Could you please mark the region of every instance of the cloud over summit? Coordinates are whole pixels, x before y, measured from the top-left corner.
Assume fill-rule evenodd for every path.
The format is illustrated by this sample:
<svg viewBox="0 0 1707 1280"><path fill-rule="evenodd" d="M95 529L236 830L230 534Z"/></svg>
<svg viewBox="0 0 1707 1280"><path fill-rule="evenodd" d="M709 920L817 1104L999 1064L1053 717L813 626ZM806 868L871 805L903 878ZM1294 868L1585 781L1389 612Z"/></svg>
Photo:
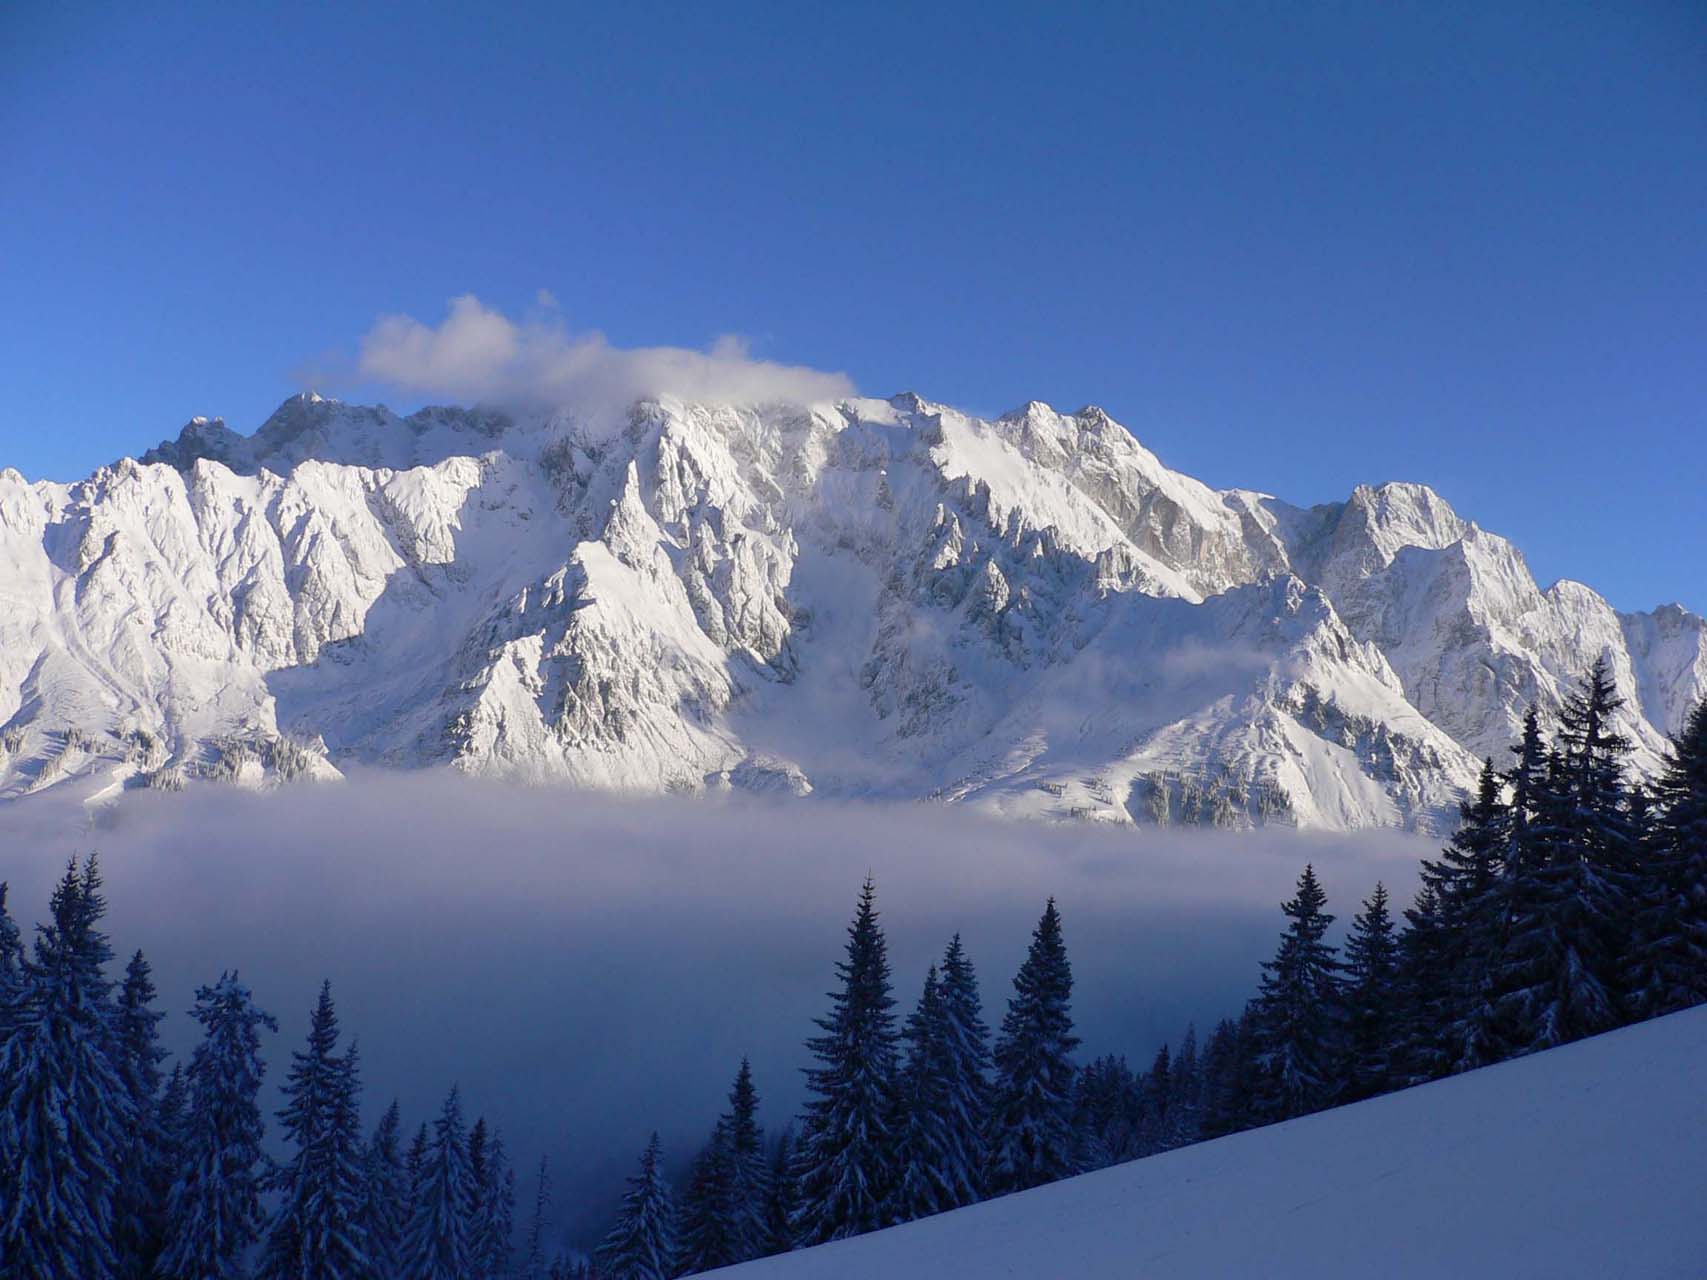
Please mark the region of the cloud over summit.
<svg viewBox="0 0 1707 1280"><path fill-rule="evenodd" d="M829 402L854 393L847 375L754 358L744 339L726 334L705 350L677 347L618 348L597 331L573 333L556 311L554 298L541 292L542 311L517 322L470 294L451 299L445 318L434 327L407 315L384 315L361 340L357 371L363 377L427 397L532 407L571 408L590 413L621 409L640 398L667 395L698 402L724 404Z"/></svg>

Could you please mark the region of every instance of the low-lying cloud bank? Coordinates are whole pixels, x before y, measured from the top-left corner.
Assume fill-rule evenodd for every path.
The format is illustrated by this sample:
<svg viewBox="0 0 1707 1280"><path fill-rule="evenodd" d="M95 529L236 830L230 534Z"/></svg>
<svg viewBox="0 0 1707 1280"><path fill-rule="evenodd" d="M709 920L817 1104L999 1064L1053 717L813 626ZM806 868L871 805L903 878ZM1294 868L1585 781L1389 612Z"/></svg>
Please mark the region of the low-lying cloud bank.
<svg viewBox="0 0 1707 1280"><path fill-rule="evenodd" d="M1392 832L1338 838L1274 832L1242 836L987 823L952 809L623 799L477 782L441 774L376 777L262 795L219 790L131 798L94 832L49 797L0 809L0 878L12 881L11 909L28 931L68 854L100 848L111 902L110 931L121 955L140 945L154 962L170 1048L183 1053L193 1043L187 1011L196 985L236 966L283 1030L267 1044L270 1095L301 1040L320 979L330 977L346 1032L360 1036L371 1121L395 1093L412 1125L430 1115L451 1081L506 1134L527 1201L538 1156L552 1156L561 1224L572 1243L599 1229L640 1146L655 1127L678 1163L710 1128L741 1054L751 1055L770 1126L781 1125L801 1102L802 1042L824 1005L858 888L867 871L875 875L902 1013L916 997L926 967L959 930L983 980L987 1020L996 1025L1044 898L1053 894L1063 911L1084 1055L1122 1052L1139 1065L1194 1018L1200 1029L1242 1005L1283 924L1278 909L1305 860L1314 860L1342 926L1379 877L1404 902L1428 843Z"/></svg>
<svg viewBox="0 0 1707 1280"><path fill-rule="evenodd" d="M404 315L383 316L361 341L356 370L362 378L387 384L407 393L457 401L501 404L530 408L571 408L590 415L622 410L639 398L664 395L711 404L830 402L854 393L847 375L754 358L744 338L726 334L705 350L674 347L618 348L597 332L571 332L548 295L542 294L542 308L533 315L516 322L469 294L451 300L446 317L436 327Z"/></svg>

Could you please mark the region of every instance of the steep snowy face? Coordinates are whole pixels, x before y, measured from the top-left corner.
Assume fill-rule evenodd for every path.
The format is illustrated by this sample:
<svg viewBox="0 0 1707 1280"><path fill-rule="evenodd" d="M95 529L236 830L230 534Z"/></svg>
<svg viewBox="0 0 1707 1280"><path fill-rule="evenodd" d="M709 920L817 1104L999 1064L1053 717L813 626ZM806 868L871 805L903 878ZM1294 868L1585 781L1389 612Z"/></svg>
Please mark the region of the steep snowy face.
<svg viewBox="0 0 1707 1280"><path fill-rule="evenodd" d="M931 797L1017 816L1172 824L1442 827L1481 755L1502 753L1530 701L1550 709L1596 656L1611 657L1643 769L1707 687L1707 626L1676 606L1624 617L1572 582L1540 591L1517 552L1418 485L1359 488L1345 504L1302 510L1252 492L1219 493L1168 469L1097 408L1064 415L1037 403L990 422L911 396L825 405L730 408L651 400L615 423L451 408L409 415L295 396L251 437L200 419L138 461L122 461L73 486L0 475L0 797L79 779L87 790L336 775L340 764L428 765L613 788Z"/></svg>
<svg viewBox="0 0 1707 1280"><path fill-rule="evenodd" d="M1618 726L1635 744L1634 766L1648 772L1659 766L1667 735L1681 727L1683 710L1701 695L1689 672L1704 652L1699 620L1683 612L1651 646L1631 643L1620 616L1594 591L1567 580L1541 591L1516 547L1460 518L1440 497L1421 485L1390 484L1375 488L1360 487L1347 503L1301 512L1245 495L1301 575L1321 585L1352 632L1386 654L1413 705L1433 723L1479 756L1492 756L1501 766L1530 704L1551 717L1580 676L1598 657L1607 656L1625 706Z"/></svg>

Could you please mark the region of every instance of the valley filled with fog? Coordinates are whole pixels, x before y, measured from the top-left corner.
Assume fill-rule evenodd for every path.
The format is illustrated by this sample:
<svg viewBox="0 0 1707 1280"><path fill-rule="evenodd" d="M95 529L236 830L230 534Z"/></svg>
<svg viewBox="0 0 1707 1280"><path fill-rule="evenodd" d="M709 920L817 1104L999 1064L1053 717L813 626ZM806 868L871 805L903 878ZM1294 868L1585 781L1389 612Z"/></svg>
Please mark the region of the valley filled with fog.
<svg viewBox="0 0 1707 1280"><path fill-rule="evenodd" d="M484 783L441 772L364 777L264 794L201 787L180 795L135 794L96 814L50 795L0 809L0 878L11 882L10 910L28 935L69 856L98 849L110 906L107 926L120 959L141 946L154 966L166 1046L185 1056L197 1030L186 1016L196 987L235 967L281 1030L264 1038L269 1113L322 979L330 979L346 1035L360 1038L367 1127L396 1095L409 1133L459 1083L470 1115L485 1115L504 1135L526 1205L539 1156L549 1154L564 1242L594 1243L649 1132L659 1129L673 1176L708 1134L742 1054L750 1055L768 1129L786 1124L802 1101L803 1042L824 1010L862 879L872 873L889 942L898 1012L911 1008L927 967L957 930L979 971L987 1021L997 1023L1040 910L1053 894L1064 917L1082 1059L1118 1052L1138 1067L1194 1020L1201 1034L1242 1007L1285 922L1279 910L1305 861L1314 861L1341 930L1379 878L1404 905L1431 842L1392 831L1344 837L1275 831L1230 835L983 821L931 807L634 799Z"/></svg>

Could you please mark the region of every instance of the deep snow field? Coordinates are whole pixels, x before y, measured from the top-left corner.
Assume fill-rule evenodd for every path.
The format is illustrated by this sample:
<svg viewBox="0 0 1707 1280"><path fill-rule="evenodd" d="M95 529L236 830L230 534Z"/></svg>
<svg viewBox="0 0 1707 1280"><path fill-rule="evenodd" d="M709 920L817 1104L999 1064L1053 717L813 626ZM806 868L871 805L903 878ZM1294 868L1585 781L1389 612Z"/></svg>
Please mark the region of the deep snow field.
<svg viewBox="0 0 1707 1280"><path fill-rule="evenodd" d="M1370 1277L1639 1280L1707 1276L1707 1099L1707 1008L1698 1008L1550 1051L1324 1113L1159 1155L852 1240L719 1271L733 1280L1029 1278L1155 1280L1237 1277L1366 1280Z"/></svg>

